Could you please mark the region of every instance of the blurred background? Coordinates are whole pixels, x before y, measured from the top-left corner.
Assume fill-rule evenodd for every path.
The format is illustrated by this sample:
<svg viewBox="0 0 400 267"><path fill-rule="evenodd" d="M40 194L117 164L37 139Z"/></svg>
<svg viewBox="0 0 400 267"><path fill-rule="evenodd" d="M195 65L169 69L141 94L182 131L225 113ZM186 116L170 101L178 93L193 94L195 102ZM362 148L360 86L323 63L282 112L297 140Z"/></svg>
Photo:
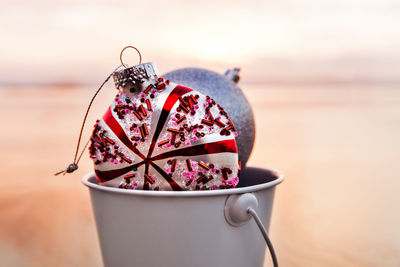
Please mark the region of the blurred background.
<svg viewBox="0 0 400 267"><path fill-rule="evenodd" d="M81 177L92 169L92 164L86 154L82 159L79 170L71 175L53 177L53 173L71 163L81 121L88 103L96 88L119 63L119 52L126 44L140 48L144 62L154 61L161 73L184 67L200 67L223 73L227 68L242 67L240 85L253 108L257 130L255 146L248 165L277 168L286 175L286 180L277 189L270 231L281 266L400 266L400 153L400 2L396 0L346 0L182 1L44 1L17 1L1 0L0 5L0 110L1 129L0 150L0 266L100 266L101 258L88 192L80 182ZM110 81L95 102L84 134L87 139L95 119L103 114L116 92ZM126 62L133 66L139 60L134 52L126 54ZM267 255L264 266L271 265Z"/></svg>

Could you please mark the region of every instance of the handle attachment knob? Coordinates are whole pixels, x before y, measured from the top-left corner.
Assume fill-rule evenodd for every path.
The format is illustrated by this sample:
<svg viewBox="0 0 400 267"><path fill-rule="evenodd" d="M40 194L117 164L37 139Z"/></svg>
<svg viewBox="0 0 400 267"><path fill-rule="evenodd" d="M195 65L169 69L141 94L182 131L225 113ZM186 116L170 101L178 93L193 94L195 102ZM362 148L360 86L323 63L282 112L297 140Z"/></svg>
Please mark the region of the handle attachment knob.
<svg viewBox="0 0 400 267"><path fill-rule="evenodd" d="M254 194L250 193L246 193L239 195L231 195L227 198L224 209L224 213L226 221L231 225L235 227L238 227L245 224L253 217L259 229L265 240L267 245L270 252L274 267L278 267L278 263L276 255L271 241L268 235L267 231L258 215L257 214L256 210L258 206L258 201Z"/></svg>

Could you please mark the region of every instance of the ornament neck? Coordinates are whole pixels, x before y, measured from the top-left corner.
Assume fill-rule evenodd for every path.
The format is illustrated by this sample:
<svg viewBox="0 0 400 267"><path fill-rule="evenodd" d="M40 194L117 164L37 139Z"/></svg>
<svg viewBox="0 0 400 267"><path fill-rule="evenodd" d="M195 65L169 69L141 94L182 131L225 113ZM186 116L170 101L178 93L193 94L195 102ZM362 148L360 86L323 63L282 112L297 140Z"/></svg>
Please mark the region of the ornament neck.
<svg viewBox="0 0 400 267"><path fill-rule="evenodd" d="M113 73L112 77L113 77L116 88L125 92L130 93L138 93L142 92L147 85L152 82L158 78L158 71L154 63L151 62L147 63L140 64L120 70Z"/></svg>

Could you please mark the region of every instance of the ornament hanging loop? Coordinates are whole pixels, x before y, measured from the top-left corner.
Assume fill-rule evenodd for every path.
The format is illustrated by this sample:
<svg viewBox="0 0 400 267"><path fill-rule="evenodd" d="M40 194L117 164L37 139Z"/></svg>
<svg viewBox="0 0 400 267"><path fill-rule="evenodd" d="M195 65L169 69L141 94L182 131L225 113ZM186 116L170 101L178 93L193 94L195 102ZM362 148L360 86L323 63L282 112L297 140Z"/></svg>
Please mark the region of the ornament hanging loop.
<svg viewBox="0 0 400 267"><path fill-rule="evenodd" d="M117 70L122 66L124 66L123 64L119 66L110 74L108 76L103 83L102 83L93 96L87 108L81 127L78 140L74 158L73 163L69 164L67 168L56 173L54 174L57 175L61 174L65 175L67 173L71 173L78 169L78 164L85 150L89 143L90 139L89 139L78 157L78 155L81 139L83 131L88 114L92 104L97 95L103 87Z"/></svg>
<svg viewBox="0 0 400 267"><path fill-rule="evenodd" d="M120 60L121 64L125 67L129 66L128 65L124 63L122 58L123 56L124 51L129 48L135 49L137 52L139 56L139 63L140 65L142 61L142 57L140 52L136 47L132 46L127 46L123 48L120 53Z"/></svg>

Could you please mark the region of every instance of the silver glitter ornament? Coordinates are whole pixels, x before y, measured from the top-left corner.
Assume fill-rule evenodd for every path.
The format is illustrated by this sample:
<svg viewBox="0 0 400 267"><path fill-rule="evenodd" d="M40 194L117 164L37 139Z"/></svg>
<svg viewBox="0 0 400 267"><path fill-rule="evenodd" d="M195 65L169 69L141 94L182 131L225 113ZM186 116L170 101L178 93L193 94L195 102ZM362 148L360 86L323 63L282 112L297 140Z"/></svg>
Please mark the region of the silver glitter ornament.
<svg viewBox="0 0 400 267"><path fill-rule="evenodd" d="M236 141L238 147L239 159L241 162L243 168L244 168L251 153L254 144L255 136L255 125L253 113L251 106L241 90L236 83L240 80L238 75L239 69L228 70L224 75L208 70L199 68L183 68L166 73L161 76L173 82L194 88L205 95L208 95L214 99L217 103L221 104L229 115L234 124L238 134Z"/></svg>

